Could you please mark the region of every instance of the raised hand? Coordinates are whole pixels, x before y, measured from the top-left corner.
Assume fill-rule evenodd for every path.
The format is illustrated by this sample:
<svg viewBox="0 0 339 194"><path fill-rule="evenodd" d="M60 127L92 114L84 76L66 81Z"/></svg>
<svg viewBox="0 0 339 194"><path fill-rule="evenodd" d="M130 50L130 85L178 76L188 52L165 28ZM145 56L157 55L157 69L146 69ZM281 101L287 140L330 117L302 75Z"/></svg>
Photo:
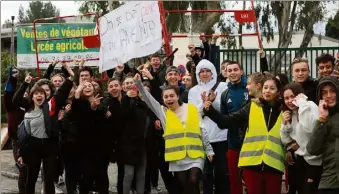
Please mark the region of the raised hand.
<svg viewBox="0 0 339 194"><path fill-rule="evenodd" d="M136 73L138 74L135 74L134 79L134 81L140 81L141 79L140 74Z"/></svg>
<svg viewBox="0 0 339 194"><path fill-rule="evenodd" d="M14 68L12 70L12 77L17 77L19 74L19 70L18 70Z"/></svg>
<svg viewBox="0 0 339 194"><path fill-rule="evenodd" d="M145 70L141 70L142 73L144 77L146 77L151 80L153 79L153 77L150 72L146 69Z"/></svg>
<svg viewBox="0 0 339 194"><path fill-rule="evenodd" d="M58 60L54 60L52 63L53 66L55 66L60 62Z"/></svg>
<svg viewBox="0 0 339 194"><path fill-rule="evenodd" d="M265 57L265 53L263 49L260 49L259 52L260 57L263 58Z"/></svg>
<svg viewBox="0 0 339 194"><path fill-rule="evenodd" d="M28 73L26 77L25 78L25 82L27 83L31 83L31 82L33 78L31 75L31 73Z"/></svg>
<svg viewBox="0 0 339 194"><path fill-rule="evenodd" d="M84 88L84 82L81 82L75 91L75 93L74 97L77 99L79 99L81 95Z"/></svg>
<svg viewBox="0 0 339 194"><path fill-rule="evenodd" d="M201 33L199 37L200 40L204 42L206 42L206 37L204 35L206 34L202 33Z"/></svg>
<svg viewBox="0 0 339 194"><path fill-rule="evenodd" d="M118 65L116 68L116 70L118 73L122 73L124 70L124 65L122 64L123 65Z"/></svg>
<svg viewBox="0 0 339 194"><path fill-rule="evenodd" d="M217 93L216 93L212 90L210 90L210 92L208 96L208 100L212 102L214 102L215 98L216 100Z"/></svg>
<svg viewBox="0 0 339 194"><path fill-rule="evenodd" d="M327 119L327 118L329 114L329 112L327 104L324 100L320 100L319 103L319 117L322 119Z"/></svg>
<svg viewBox="0 0 339 194"><path fill-rule="evenodd" d="M97 94L94 98L92 102L91 101L91 105L92 109L96 109L100 104L100 100L104 97L99 97L100 94Z"/></svg>
<svg viewBox="0 0 339 194"><path fill-rule="evenodd" d="M126 95L131 98L133 98L137 96L138 94L138 92L136 90L132 89L131 89L127 91Z"/></svg>
<svg viewBox="0 0 339 194"><path fill-rule="evenodd" d="M213 34L212 36L212 40L216 41L220 36L219 34Z"/></svg>
<svg viewBox="0 0 339 194"><path fill-rule="evenodd" d="M81 60L79 64L79 67L82 68L83 68L85 61L86 60L82 59Z"/></svg>
<svg viewBox="0 0 339 194"><path fill-rule="evenodd" d="M284 111L282 117L283 115L283 124L285 125L290 124L291 118L291 112L289 111Z"/></svg>
<svg viewBox="0 0 339 194"><path fill-rule="evenodd" d="M84 88L84 82L80 83L76 90L76 92L82 92L82 91Z"/></svg>

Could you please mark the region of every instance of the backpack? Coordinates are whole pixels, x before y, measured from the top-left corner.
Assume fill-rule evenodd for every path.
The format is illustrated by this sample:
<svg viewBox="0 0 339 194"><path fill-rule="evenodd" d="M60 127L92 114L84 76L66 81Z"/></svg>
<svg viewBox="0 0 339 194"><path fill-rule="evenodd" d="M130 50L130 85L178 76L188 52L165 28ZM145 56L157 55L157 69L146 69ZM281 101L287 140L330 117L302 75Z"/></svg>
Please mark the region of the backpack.
<svg viewBox="0 0 339 194"><path fill-rule="evenodd" d="M31 137L30 132L30 127L29 130L28 128L29 132L27 132L25 124L25 120L24 120L19 124L18 129L17 135L18 137L18 144L20 152L20 155L22 155L22 154L27 147L28 141L30 138Z"/></svg>

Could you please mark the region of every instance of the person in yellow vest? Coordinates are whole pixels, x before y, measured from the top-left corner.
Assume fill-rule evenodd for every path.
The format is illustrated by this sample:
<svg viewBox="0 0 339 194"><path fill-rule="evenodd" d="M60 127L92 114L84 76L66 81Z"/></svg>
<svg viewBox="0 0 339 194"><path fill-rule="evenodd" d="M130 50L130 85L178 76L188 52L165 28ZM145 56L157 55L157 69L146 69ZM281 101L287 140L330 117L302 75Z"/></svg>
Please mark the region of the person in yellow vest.
<svg viewBox="0 0 339 194"><path fill-rule="evenodd" d="M179 101L179 88L172 86L167 86L163 89L163 93L162 95L165 107L160 105L147 90L145 90L140 80L140 75L136 74L134 78L136 86L144 100L149 107L159 119L164 129L165 149L165 161L169 161L169 171L174 172L179 181L179 182L184 194L196 194L200 193L199 182L199 178L204 165L205 151L209 160L212 161L214 154L213 150L209 142L207 132L201 126L199 113L197 107L192 104L183 103Z"/></svg>
<svg viewBox="0 0 339 194"><path fill-rule="evenodd" d="M254 99L237 112L223 115L213 108L211 104L215 95L214 92L211 92L212 96L209 100L205 100L204 107L205 115L212 119L221 128L235 129L248 122L248 126L240 153L238 167L243 169L243 178L244 178L248 194L280 194L281 190L282 176L285 170L284 166L286 153L280 139L280 130L282 119L282 104L279 99L281 84L277 78L273 77L274 78L268 78L264 83L262 90L262 97L258 99Z"/></svg>

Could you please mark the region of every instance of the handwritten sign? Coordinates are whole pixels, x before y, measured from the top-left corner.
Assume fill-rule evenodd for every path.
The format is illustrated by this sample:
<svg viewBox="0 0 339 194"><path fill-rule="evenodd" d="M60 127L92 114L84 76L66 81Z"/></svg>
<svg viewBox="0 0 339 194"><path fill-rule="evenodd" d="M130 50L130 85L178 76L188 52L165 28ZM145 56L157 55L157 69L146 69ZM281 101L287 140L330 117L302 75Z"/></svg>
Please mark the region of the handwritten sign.
<svg viewBox="0 0 339 194"><path fill-rule="evenodd" d="M100 56L99 65L99 71L102 72L106 71L115 67L119 64L127 62L131 59L146 56L156 52L162 47L162 32L159 9L157 1L131 1L105 15L100 18L100 33L101 43L99 55Z"/></svg>
<svg viewBox="0 0 339 194"><path fill-rule="evenodd" d="M85 59L85 60L99 57L99 48L86 48L82 38L76 38L72 39L68 39L45 41L38 41L38 60L41 61L67 60L80 59ZM89 36L94 34L95 27L95 23L87 23L69 24L65 23L63 24L45 24L37 27L36 34L37 39L60 38L66 37ZM28 69L31 68L36 68L36 49L34 39L34 34L31 26L19 26L17 29L17 64L18 68ZM98 61L88 61L85 65L92 66L98 66ZM40 63L39 68L48 68L48 63Z"/></svg>

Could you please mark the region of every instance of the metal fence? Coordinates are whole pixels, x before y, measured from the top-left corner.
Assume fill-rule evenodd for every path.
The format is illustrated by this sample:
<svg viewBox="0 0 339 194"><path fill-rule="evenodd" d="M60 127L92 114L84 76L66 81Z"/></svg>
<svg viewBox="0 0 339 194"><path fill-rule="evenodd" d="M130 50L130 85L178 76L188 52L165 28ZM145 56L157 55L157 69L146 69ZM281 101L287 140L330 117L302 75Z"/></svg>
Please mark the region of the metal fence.
<svg viewBox="0 0 339 194"><path fill-rule="evenodd" d="M309 48L288 48L284 49L278 48L265 48L264 50L269 66L269 70L273 73L283 73L288 75L288 77L291 77L291 64L293 60L297 55L300 51L304 51L303 57L308 58L312 77L316 78L318 73L317 68L315 62L316 57L322 54L322 53L326 53L330 54L334 56L339 52L339 47L311 47ZM219 56L219 64L221 64L223 60L231 60L238 61L242 65L245 74L249 74L260 71L260 59L258 49L246 49L242 50L238 49L236 50L232 50L220 49ZM274 55L279 52L285 55L281 59L279 64L280 64L278 68L272 68L270 64L276 62Z"/></svg>

